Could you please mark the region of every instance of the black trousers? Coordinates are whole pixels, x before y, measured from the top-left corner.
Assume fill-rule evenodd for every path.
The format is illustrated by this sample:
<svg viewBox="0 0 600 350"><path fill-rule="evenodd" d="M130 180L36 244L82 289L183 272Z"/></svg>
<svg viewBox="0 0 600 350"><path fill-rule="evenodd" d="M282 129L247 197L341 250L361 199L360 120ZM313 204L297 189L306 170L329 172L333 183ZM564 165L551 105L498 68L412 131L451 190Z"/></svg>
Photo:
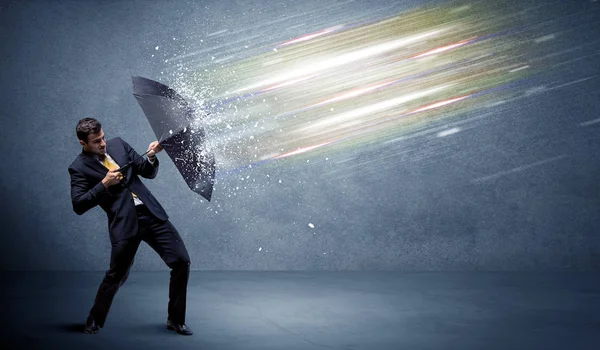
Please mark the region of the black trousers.
<svg viewBox="0 0 600 350"><path fill-rule="evenodd" d="M100 285L92 308L88 317L93 318L99 326L103 327L114 297L119 289L126 281L136 253L142 240L157 252L171 270L170 275L168 314L170 320L179 324L185 324L187 286L189 277L190 265L190 259L183 241L175 227L168 221L161 221L151 214L145 205L137 205L136 209L138 216L139 229L137 235L129 239L119 241L112 244L110 265Z"/></svg>

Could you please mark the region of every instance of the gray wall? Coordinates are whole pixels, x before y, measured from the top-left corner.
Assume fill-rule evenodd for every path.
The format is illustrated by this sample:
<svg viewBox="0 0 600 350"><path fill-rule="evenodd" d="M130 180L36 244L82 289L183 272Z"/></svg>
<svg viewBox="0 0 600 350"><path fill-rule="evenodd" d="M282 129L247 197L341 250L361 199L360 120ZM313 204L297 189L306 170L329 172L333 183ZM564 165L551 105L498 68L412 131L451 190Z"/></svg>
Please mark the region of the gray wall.
<svg viewBox="0 0 600 350"><path fill-rule="evenodd" d="M328 161L292 161L252 171L252 183L233 176L218 182L210 204L189 190L165 153L160 154L162 165L158 178L145 182L164 206L186 242L194 269L308 269L489 270L600 269L600 158L600 123L585 123L600 117L597 53L597 25L584 26L575 34L555 19L599 11L596 2L575 1L547 14L556 31L564 34L558 50L575 49L561 58L566 63L544 73L544 90L483 111L473 111L465 131L442 139L426 133L405 141L401 146L410 153L381 145L330 155ZM103 121L106 136L120 136L141 152L156 138L131 93L130 75L140 75L171 83L176 75L164 62L165 50L174 53L208 34L226 28L240 28L265 19L315 9L321 2L264 2L71 1L14 1L1 4L0 152L2 159L0 178L2 229L1 265L3 270L106 270L110 251L105 213L98 207L79 217L71 210L68 166L81 150L73 130L78 119L91 115ZM143 244L136 259L135 269L152 270L167 269L157 255ZM383 2L353 3L328 25L365 7L384 6ZM231 188L242 187L232 196Z"/></svg>

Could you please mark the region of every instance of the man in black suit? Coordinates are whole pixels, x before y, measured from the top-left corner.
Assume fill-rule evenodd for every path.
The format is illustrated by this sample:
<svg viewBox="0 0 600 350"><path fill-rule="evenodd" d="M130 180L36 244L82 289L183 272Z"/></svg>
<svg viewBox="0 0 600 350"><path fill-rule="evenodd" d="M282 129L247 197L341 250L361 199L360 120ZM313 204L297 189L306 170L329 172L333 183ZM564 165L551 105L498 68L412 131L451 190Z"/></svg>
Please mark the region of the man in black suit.
<svg viewBox="0 0 600 350"><path fill-rule="evenodd" d="M111 244L110 268L106 272L97 293L95 300L84 327L84 333L96 333L103 327L113 299L119 288L126 280L135 255L142 239L157 252L171 270L170 276L167 328L183 335L191 335L192 331L185 325L186 296L190 267L190 259L183 241L175 227L171 224L164 209L143 183L138 176L151 179L156 177L160 163L155 155L163 149L156 140L149 145L147 158L142 157L128 144L119 137L106 141L100 122L92 118L84 118L79 121L76 128L77 137L83 147L82 151L68 168L71 180L71 193L73 209L79 216L98 204L106 213ZM120 172L115 170L133 160L132 165Z"/></svg>

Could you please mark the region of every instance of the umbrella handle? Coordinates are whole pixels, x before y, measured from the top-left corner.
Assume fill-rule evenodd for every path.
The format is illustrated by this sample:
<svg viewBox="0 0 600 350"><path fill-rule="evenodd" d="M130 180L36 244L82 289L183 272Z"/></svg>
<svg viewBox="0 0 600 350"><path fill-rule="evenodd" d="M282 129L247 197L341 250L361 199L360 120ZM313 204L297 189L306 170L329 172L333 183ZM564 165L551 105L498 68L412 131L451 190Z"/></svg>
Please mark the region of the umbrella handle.
<svg viewBox="0 0 600 350"><path fill-rule="evenodd" d="M123 166L115 170L120 172L124 170L133 164L133 162L138 161L136 160L146 155L150 150L147 150L146 152L141 155L136 159L133 160L129 162Z"/></svg>

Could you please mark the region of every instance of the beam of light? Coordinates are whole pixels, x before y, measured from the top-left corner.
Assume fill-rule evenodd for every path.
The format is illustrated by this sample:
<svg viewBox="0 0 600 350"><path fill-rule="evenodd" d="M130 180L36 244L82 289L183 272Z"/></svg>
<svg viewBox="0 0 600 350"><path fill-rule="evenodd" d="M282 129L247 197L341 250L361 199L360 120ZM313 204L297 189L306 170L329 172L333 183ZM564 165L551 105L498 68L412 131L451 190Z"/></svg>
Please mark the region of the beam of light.
<svg viewBox="0 0 600 350"><path fill-rule="evenodd" d="M436 134L437 137L443 137L458 133L458 131L459 133L462 129L458 127L455 127L453 128L441 131Z"/></svg>
<svg viewBox="0 0 600 350"><path fill-rule="evenodd" d="M424 106L415 109L392 117L382 119L362 126L365 131L362 131L351 136L356 137L360 135L374 131L373 126L384 124L389 124L389 122L406 117L413 114L442 107L446 105L454 103L465 99L474 95L474 94L462 96L447 100L441 101Z"/></svg>
<svg viewBox="0 0 600 350"><path fill-rule="evenodd" d="M346 137L322 143L317 145L298 148L297 150L273 157L270 159L279 159L307 153L314 150L331 144L349 140L352 139L363 136L369 133L375 132L377 129L369 128L371 129L363 129ZM439 108L454 103L458 102L473 96L473 94L467 95L441 101L424 106L418 108L394 117L372 123L366 126L372 126L382 124L391 120L396 119L417 113ZM445 132L440 136L445 136L460 131L460 129L456 128Z"/></svg>
<svg viewBox="0 0 600 350"><path fill-rule="evenodd" d="M320 120L304 128L297 130L299 131L317 129L322 129L334 125L341 125L345 123L347 125L360 123L361 121L359 117L372 114L399 106L405 103L422 98L446 89L452 85L445 85L430 89L402 96L359 108L353 110Z"/></svg>
<svg viewBox="0 0 600 350"><path fill-rule="evenodd" d="M378 89L392 84L397 81L392 81L390 82L386 82L364 88L356 89L349 91L337 96L318 103L311 105L306 108L310 108L324 105L344 100L350 98L359 96Z"/></svg>
<svg viewBox="0 0 600 350"><path fill-rule="evenodd" d="M475 96L477 94L470 94L468 95L462 96L454 98L448 100L440 101L417 108L401 114L386 118L364 125L363 124L363 128L367 128L382 124L388 123L392 121L406 117L413 114L442 107L446 105L461 101L467 98ZM362 135L365 132L361 132Z"/></svg>
<svg viewBox="0 0 600 350"><path fill-rule="evenodd" d="M308 76L300 77L296 79L289 80L282 83L271 86L258 92L259 94L279 89L285 87L293 85L310 79L316 76L313 76L315 75L311 76Z"/></svg>
<svg viewBox="0 0 600 350"><path fill-rule="evenodd" d="M302 42L310 40L339 30L343 28L345 26L341 25L338 25L333 27L322 30L314 33L301 36L291 40L285 42L279 45L278 47L282 47Z"/></svg>
<svg viewBox="0 0 600 350"><path fill-rule="evenodd" d="M410 134L441 122L448 118L459 118L466 113L521 94L526 84L514 85L543 68L543 62L535 63L535 69L520 68L532 63L530 49L533 40L510 34L521 28L523 15L482 3L454 13L454 4L436 6L395 14L379 12L370 18L361 15L353 20L336 16L339 25L321 25L326 29L304 35L288 36L280 23L263 27L262 37L275 38L272 43L252 39L247 42L255 45L226 62L217 62L232 54L227 47L210 52L216 57L210 65L183 72L185 80L189 74L190 92L208 85L211 89L203 104L210 113L202 123L206 126L207 140L220 163L219 172L226 172L232 169L247 170L251 166L276 166L315 154L332 153L363 147L385 147L387 140ZM535 45L544 45L553 41L544 41ZM287 159L279 163L274 159Z"/></svg>
<svg viewBox="0 0 600 350"><path fill-rule="evenodd" d="M367 124L361 125L361 128L347 136L328 142L329 144L347 141L358 138L363 137L367 134L372 134L381 128L381 124L388 124L393 121L403 118L416 113L422 112L433 109L442 107L449 104L455 103L470 97L474 96L476 94L469 94L471 95L462 96L447 100L441 101L418 108L405 113L400 114L393 117L386 118L372 122Z"/></svg>
<svg viewBox="0 0 600 350"><path fill-rule="evenodd" d="M465 99L472 96L472 94L464 96L463 96L441 101L421 107L409 112L411 114L425 111L442 107Z"/></svg>
<svg viewBox="0 0 600 350"><path fill-rule="evenodd" d="M417 55L412 56L411 58L419 58L444 52L463 46L468 44L471 43L477 39L468 39L470 40L466 40L452 44L437 48L433 49Z"/></svg>
<svg viewBox="0 0 600 350"><path fill-rule="evenodd" d="M279 119L298 114L299 113L307 111L316 107L323 106L337 102L343 101L353 97L357 97L372 92L376 91L384 87L389 87L398 84L398 83L425 77L433 74L456 69L472 64L478 59L469 59L430 69L395 80L378 83L364 88L354 89L342 93L336 96L320 102L283 113L267 119ZM247 94L243 96L251 97L255 95L254 94ZM487 57L492 55L490 53L484 56ZM240 100L240 97L236 97L235 100ZM260 93L266 90L262 90Z"/></svg>
<svg viewBox="0 0 600 350"><path fill-rule="evenodd" d="M332 141L328 142L327 142L311 146L303 147L299 148L294 151L289 152L276 156L272 157L272 159L278 159L292 156L305 153L313 150L327 145L333 142L330 142Z"/></svg>
<svg viewBox="0 0 600 350"><path fill-rule="evenodd" d="M514 69L509 70L509 72L513 73L521 70L530 68L530 66L529 65L525 65Z"/></svg>
<svg viewBox="0 0 600 350"><path fill-rule="evenodd" d="M357 50L315 63L308 63L304 66L290 71L284 74L247 86L236 91L233 93L238 93L249 90L253 90L260 87L275 84L292 79L296 79L303 76L317 73L326 70L334 68L382 54L392 51L407 45L412 44L431 37L443 32L445 30L441 30L430 31L425 33L391 41Z"/></svg>

